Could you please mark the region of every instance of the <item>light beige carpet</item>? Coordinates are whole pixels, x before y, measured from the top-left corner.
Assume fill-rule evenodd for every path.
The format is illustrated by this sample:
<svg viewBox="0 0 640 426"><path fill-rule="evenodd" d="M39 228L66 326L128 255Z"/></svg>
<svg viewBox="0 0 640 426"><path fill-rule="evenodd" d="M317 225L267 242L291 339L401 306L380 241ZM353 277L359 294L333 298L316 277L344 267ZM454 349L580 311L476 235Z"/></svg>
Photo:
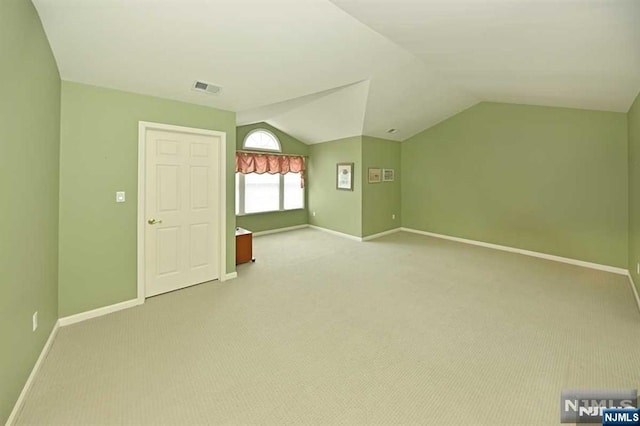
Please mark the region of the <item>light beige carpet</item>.
<svg viewBox="0 0 640 426"><path fill-rule="evenodd" d="M17 424L149 424L320 424L539 425L559 425L560 393L563 388L637 388L640 383L640 316L626 277L559 263L400 232L371 242L358 243L311 229L255 238L254 252L258 262L239 266L238 280L208 283L148 300L145 305L61 329L18 417Z"/></svg>

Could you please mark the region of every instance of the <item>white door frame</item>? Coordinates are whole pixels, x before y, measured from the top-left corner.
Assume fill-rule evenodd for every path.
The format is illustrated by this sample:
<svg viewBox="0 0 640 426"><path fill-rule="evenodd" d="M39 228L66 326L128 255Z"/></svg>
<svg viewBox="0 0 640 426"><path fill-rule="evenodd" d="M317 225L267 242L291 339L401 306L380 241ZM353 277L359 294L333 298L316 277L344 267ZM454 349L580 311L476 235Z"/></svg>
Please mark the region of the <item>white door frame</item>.
<svg viewBox="0 0 640 426"><path fill-rule="evenodd" d="M147 130L158 130L219 137L221 141L219 148L219 162L218 166L220 187L218 203L219 207L220 227L219 231L220 239L219 253L220 259L220 281L225 281L227 277L226 270L226 240L227 236L226 227L226 132L194 128L143 121L139 121L138 154L138 173L137 238L137 300L140 305L145 302L145 230L146 216L145 212L146 190L146 136Z"/></svg>

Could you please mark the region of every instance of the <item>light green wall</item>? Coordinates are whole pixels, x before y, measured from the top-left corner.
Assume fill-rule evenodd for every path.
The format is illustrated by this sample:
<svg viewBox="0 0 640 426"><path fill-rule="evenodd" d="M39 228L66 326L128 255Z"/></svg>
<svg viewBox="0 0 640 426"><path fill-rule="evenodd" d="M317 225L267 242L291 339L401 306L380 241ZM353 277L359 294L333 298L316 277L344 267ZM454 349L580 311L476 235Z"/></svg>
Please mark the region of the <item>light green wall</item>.
<svg viewBox="0 0 640 426"><path fill-rule="evenodd" d="M371 235L400 227L401 221L401 146L399 142L366 136L358 136L312 145L309 160L309 224L360 237ZM340 162L354 162L354 192L336 190L336 165ZM395 168L395 178L394 182L368 183L368 168Z"/></svg>
<svg viewBox="0 0 640 426"><path fill-rule="evenodd" d="M481 103L405 141L402 147L402 224L406 227L519 248L619 267L627 266L628 183L627 176L627 122L625 114L571 109L490 103Z"/></svg>
<svg viewBox="0 0 640 426"><path fill-rule="evenodd" d="M234 153L235 149L235 113L175 101L67 82L62 82L62 103L60 169L60 241L59 308L61 317L136 298L136 254L138 121L147 121L227 132L227 273L235 271ZM115 204L116 190L126 191L127 203Z"/></svg>
<svg viewBox="0 0 640 426"><path fill-rule="evenodd" d="M362 193L362 235L367 236L393 229L400 227L401 219L401 143L367 136L363 136L362 149L362 179L363 184ZM368 168L389 168L395 170L395 178L394 182L368 183ZM394 214L396 219L391 219Z"/></svg>
<svg viewBox="0 0 640 426"><path fill-rule="evenodd" d="M237 226L256 232L289 227L306 224L308 223L308 208L281 212L262 213L239 216L236 218ZM297 139L266 123L265 122L237 127L237 149L241 150L244 139L250 131L259 128L265 128L275 134L281 143L282 152L286 154L309 155L309 146L303 143ZM305 191L305 207L308 206L308 191Z"/></svg>
<svg viewBox="0 0 640 426"><path fill-rule="evenodd" d="M2 144L0 189L3 199L0 224L0 362L0 425L5 423L58 317L57 305L58 217L58 186L60 103L60 80L56 64L36 11L29 0L2 0L0 6L0 140ZM39 328L32 333L32 316L37 310L39 314Z"/></svg>
<svg viewBox="0 0 640 426"><path fill-rule="evenodd" d="M629 178L629 257L628 268L638 290L640 292L640 276L637 272L636 265L640 260L640 95L638 95L635 100L628 114L628 144Z"/></svg>
<svg viewBox="0 0 640 426"><path fill-rule="evenodd" d="M304 225L308 223L307 212L306 208L286 211L252 214L236 217L236 225L254 232L258 232L277 229L286 228L294 226Z"/></svg>
<svg viewBox="0 0 640 426"><path fill-rule="evenodd" d="M310 156L308 163L309 173L308 191L309 195L309 224L360 237L362 233L362 137L357 136L311 145ZM354 191L336 190L336 164L344 162L354 162ZM317 216L312 216L314 211Z"/></svg>

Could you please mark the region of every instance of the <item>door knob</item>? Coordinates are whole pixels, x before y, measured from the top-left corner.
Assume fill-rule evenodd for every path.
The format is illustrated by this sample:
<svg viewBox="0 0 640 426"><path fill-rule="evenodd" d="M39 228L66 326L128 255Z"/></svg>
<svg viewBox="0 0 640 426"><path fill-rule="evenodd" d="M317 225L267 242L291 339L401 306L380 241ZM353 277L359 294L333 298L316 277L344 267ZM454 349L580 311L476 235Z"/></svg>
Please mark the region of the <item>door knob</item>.
<svg viewBox="0 0 640 426"><path fill-rule="evenodd" d="M158 224L162 223L162 220L150 219L146 222L151 225Z"/></svg>

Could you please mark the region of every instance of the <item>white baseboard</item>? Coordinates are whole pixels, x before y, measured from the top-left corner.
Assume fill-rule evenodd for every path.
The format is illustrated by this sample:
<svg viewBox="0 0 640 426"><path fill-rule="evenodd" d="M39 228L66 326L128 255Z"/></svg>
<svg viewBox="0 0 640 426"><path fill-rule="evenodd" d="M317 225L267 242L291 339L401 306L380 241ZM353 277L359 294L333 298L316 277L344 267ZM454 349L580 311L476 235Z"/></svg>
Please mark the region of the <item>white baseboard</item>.
<svg viewBox="0 0 640 426"><path fill-rule="evenodd" d="M599 264L543 253L489 243L434 233L404 227L400 229L404 231L463 243L473 245L530 256L565 263L604 271L622 275L628 275L628 271L622 268Z"/></svg>
<svg viewBox="0 0 640 426"><path fill-rule="evenodd" d="M397 228L364 237L359 237L325 228L314 225L308 225L308 227L325 232L348 239L359 242L368 241L387 235L395 233L400 231L404 228Z"/></svg>
<svg viewBox="0 0 640 426"><path fill-rule="evenodd" d="M368 241L388 235L399 232L402 230L399 226L398 228L393 229L374 234L367 236L362 238L362 241Z"/></svg>
<svg viewBox="0 0 640 426"><path fill-rule="evenodd" d="M44 346L36 362L33 367L29 376L7 420L6 426L10 426L13 425L22 407L25 398L33 382L35 377L48 353L51 347L59 328L59 321L56 321Z"/></svg>
<svg viewBox="0 0 640 426"><path fill-rule="evenodd" d="M627 273L633 293L635 297L636 302L638 306L639 311L640 309L640 297L636 288L635 283L631 275L631 271L629 271L628 274Z"/></svg>
<svg viewBox="0 0 640 426"><path fill-rule="evenodd" d="M221 281L223 282L229 280L237 278L238 275L237 272L233 272L231 273L227 273L223 278Z"/></svg>
<svg viewBox="0 0 640 426"><path fill-rule="evenodd" d="M133 299L102 307L92 310L76 314L61 318L58 320L60 326L66 326L84 321L90 319L102 316L122 310L130 308L144 304L145 299L134 298L136 299ZM220 281L224 281L237 278L237 272L232 272L224 275Z"/></svg>
<svg viewBox="0 0 640 426"><path fill-rule="evenodd" d="M306 228L310 225L306 224L302 224L304 225L299 225L275 229L256 232L253 233L253 236L257 237L260 236L278 233L285 232L293 230Z"/></svg>
<svg viewBox="0 0 640 426"><path fill-rule="evenodd" d="M360 242L364 240L360 237L359 237L344 233L321 227L314 225L308 225L308 227L328 233L348 239Z"/></svg>
<svg viewBox="0 0 640 426"><path fill-rule="evenodd" d="M59 319L60 326L66 326L94 318L106 315L115 312L140 305L144 302L136 298L126 301L103 307L65 317Z"/></svg>
<svg viewBox="0 0 640 426"><path fill-rule="evenodd" d="M357 241L368 241L387 235L401 231L401 228L397 228L374 234L364 237L359 237L322 227L317 226L315 225L305 224L295 226L264 231L256 232L252 234L255 236L260 236L306 228L311 228L332 234L338 236L352 240Z"/></svg>

